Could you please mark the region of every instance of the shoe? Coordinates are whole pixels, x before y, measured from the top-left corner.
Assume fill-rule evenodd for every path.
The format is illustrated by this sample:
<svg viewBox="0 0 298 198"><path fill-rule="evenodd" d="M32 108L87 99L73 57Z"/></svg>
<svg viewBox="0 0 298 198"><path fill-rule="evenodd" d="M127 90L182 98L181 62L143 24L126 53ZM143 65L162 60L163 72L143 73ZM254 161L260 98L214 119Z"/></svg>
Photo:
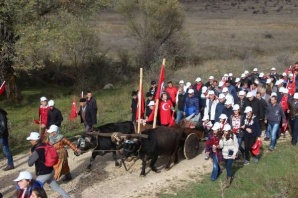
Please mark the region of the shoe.
<svg viewBox="0 0 298 198"><path fill-rule="evenodd" d="M267 137L266 138L265 136L264 141L269 141L271 139Z"/></svg>
<svg viewBox="0 0 298 198"><path fill-rule="evenodd" d="M226 180L226 188L229 188L231 184L231 177L227 177Z"/></svg>
<svg viewBox="0 0 298 198"><path fill-rule="evenodd" d="M10 165L6 166L3 170L4 171L6 171L14 169L14 165Z"/></svg>
<svg viewBox="0 0 298 198"><path fill-rule="evenodd" d="M209 156L205 156L205 160L209 160L210 157Z"/></svg>
<svg viewBox="0 0 298 198"><path fill-rule="evenodd" d="M257 163L259 161L257 157L254 157L254 162Z"/></svg>
<svg viewBox="0 0 298 198"><path fill-rule="evenodd" d="M64 182L72 180L72 177L70 173L66 173L68 174L65 174L65 176L63 180Z"/></svg>
<svg viewBox="0 0 298 198"><path fill-rule="evenodd" d="M269 150L272 151L275 149L273 147L269 147Z"/></svg>
<svg viewBox="0 0 298 198"><path fill-rule="evenodd" d="M244 165L249 165L249 161L245 160L244 163Z"/></svg>

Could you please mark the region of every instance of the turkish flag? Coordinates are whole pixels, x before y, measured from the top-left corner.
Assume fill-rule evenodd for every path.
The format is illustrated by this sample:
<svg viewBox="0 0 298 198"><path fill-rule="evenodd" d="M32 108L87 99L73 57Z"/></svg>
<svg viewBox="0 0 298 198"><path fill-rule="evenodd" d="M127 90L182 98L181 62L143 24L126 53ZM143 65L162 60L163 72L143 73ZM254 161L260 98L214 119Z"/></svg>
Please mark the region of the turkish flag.
<svg viewBox="0 0 298 198"><path fill-rule="evenodd" d="M282 100L281 98L280 104L284 112L286 112L288 109L288 105L287 100L288 102L288 96L283 95Z"/></svg>
<svg viewBox="0 0 298 198"><path fill-rule="evenodd" d="M71 120L69 121L73 121L77 116L77 109L76 104L76 100L74 97L72 104L72 106L69 119Z"/></svg>
<svg viewBox="0 0 298 198"><path fill-rule="evenodd" d="M172 103L170 99L169 99L166 101L161 100L159 104L160 117L160 121L162 125L166 125L170 124L173 119L172 118L172 113L171 108L173 107Z"/></svg>
<svg viewBox="0 0 298 198"><path fill-rule="evenodd" d="M141 88L141 89L138 93L138 97L137 101L138 100L136 112L136 120L138 120L139 118L139 114L138 116L139 112L139 100L141 100L140 114L140 116L141 114L140 119L142 119L144 118L145 106L145 101L144 97L143 88Z"/></svg>
<svg viewBox="0 0 298 198"><path fill-rule="evenodd" d="M155 101L154 99L155 103L157 99L158 100L160 98L162 91L164 83L164 76L165 70L165 66L163 63L160 71L160 75L158 83L157 92L156 90ZM152 122L154 118L155 106L153 110L152 108L152 111L150 115L147 120L148 122Z"/></svg>
<svg viewBox="0 0 298 198"><path fill-rule="evenodd" d="M296 88L296 82L295 81L296 77L294 74L294 77L291 83L289 80L287 84L287 89L289 90L289 94L293 96L295 92Z"/></svg>
<svg viewBox="0 0 298 198"><path fill-rule="evenodd" d="M7 82L4 81L1 86L0 89L0 95L2 95L5 90L5 83Z"/></svg>

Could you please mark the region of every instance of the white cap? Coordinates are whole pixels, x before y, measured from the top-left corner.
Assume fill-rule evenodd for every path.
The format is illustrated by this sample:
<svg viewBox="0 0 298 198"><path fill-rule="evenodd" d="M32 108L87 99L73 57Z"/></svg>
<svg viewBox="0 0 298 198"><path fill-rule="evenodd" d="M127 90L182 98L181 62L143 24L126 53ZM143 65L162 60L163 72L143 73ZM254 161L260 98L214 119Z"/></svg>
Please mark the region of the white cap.
<svg viewBox="0 0 298 198"><path fill-rule="evenodd" d="M298 99L298 93L295 93L293 97L294 99Z"/></svg>
<svg viewBox="0 0 298 198"><path fill-rule="evenodd" d="M190 87L191 85L191 83L189 82L186 83L186 88Z"/></svg>
<svg viewBox="0 0 298 198"><path fill-rule="evenodd" d="M214 95L216 93L212 90L211 90L209 91L208 92L209 95Z"/></svg>
<svg viewBox="0 0 298 198"><path fill-rule="evenodd" d="M217 122L213 125L212 130L217 130L221 128L221 124L218 122Z"/></svg>
<svg viewBox="0 0 298 198"><path fill-rule="evenodd" d="M241 74L241 78L244 78L246 76L243 72L243 74Z"/></svg>
<svg viewBox="0 0 298 198"><path fill-rule="evenodd" d="M224 84L223 80L222 82L221 80L218 85L220 87L222 87Z"/></svg>
<svg viewBox="0 0 298 198"><path fill-rule="evenodd" d="M231 126L229 124L225 124L223 128L223 131L230 131L231 130Z"/></svg>
<svg viewBox="0 0 298 198"><path fill-rule="evenodd" d="M59 127L55 125L51 125L49 129L47 131L48 133L57 132L59 131Z"/></svg>
<svg viewBox="0 0 298 198"><path fill-rule="evenodd" d="M40 98L40 102L47 101L47 98L43 96L43 97Z"/></svg>
<svg viewBox="0 0 298 198"><path fill-rule="evenodd" d="M233 103L234 102L230 99L227 99L225 103L225 105L232 105Z"/></svg>
<svg viewBox="0 0 298 198"><path fill-rule="evenodd" d="M233 107L234 112L235 110L239 110L240 108L239 104L235 104Z"/></svg>
<svg viewBox="0 0 298 198"><path fill-rule="evenodd" d="M147 106L153 106L154 105L154 101L150 101Z"/></svg>
<svg viewBox="0 0 298 198"><path fill-rule="evenodd" d="M288 94L289 92L290 91L286 88L284 88L283 92L284 94Z"/></svg>
<svg viewBox="0 0 298 198"><path fill-rule="evenodd" d="M277 96L277 93L276 92L272 92L270 96L270 97L275 96Z"/></svg>
<svg viewBox="0 0 298 198"><path fill-rule="evenodd" d="M40 134L37 132L31 132L29 137L25 138L28 140L39 140L40 138Z"/></svg>
<svg viewBox="0 0 298 198"><path fill-rule="evenodd" d="M209 80L213 80L214 78L214 76L210 76L209 79Z"/></svg>
<svg viewBox="0 0 298 198"><path fill-rule="evenodd" d="M53 100L51 100L48 102L48 106L54 106L54 104L55 104Z"/></svg>
<svg viewBox="0 0 298 198"><path fill-rule="evenodd" d="M284 76L286 76L288 75L284 72L283 71L282 76L286 77Z"/></svg>
<svg viewBox="0 0 298 198"><path fill-rule="evenodd" d="M240 82L240 78L236 78L235 80L236 84L238 82Z"/></svg>
<svg viewBox="0 0 298 198"><path fill-rule="evenodd" d="M275 71L276 69L277 68L273 67L270 69Z"/></svg>
<svg viewBox="0 0 298 198"><path fill-rule="evenodd" d="M33 179L32 174L28 171L21 171L19 174L19 175L14 181L18 182L19 181L24 179L31 180Z"/></svg>
<svg viewBox="0 0 298 198"><path fill-rule="evenodd" d="M270 84L271 83L271 79L269 77L266 81L266 84Z"/></svg>
<svg viewBox="0 0 298 198"><path fill-rule="evenodd" d="M243 72L245 73L243 74L249 74L249 71L247 70Z"/></svg>
<svg viewBox="0 0 298 198"><path fill-rule="evenodd" d="M194 90L193 89L189 89L188 92L189 93L194 93Z"/></svg>
<svg viewBox="0 0 298 198"><path fill-rule="evenodd" d="M280 87L278 91L281 93L282 93L285 91L283 90L287 88L281 87Z"/></svg>
<svg viewBox="0 0 298 198"><path fill-rule="evenodd" d="M254 68L253 71L256 72L259 70L256 68Z"/></svg>
<svg viewBox="0 0 298 198"><path fill-rule="evenodd" d="M181 80L180 79L179 84L184 84L184 82L185 81Z"/></svg>
<svg viewBox="0 0 298 198"><path fill-rule="evenodd" d="M206 92L208 88L205 86L202 87L202 92L203 94L206 93Z"/></svg>
<svg viewBox="0 0 298 198"><path fill-rule="evenodd" d="M201 82L201 78L199 77L197 77L195 81L197 82Z"/></svg>
<svg viewBox="0 0 298 198"><path fill-rule="evenodd" d="M248 92L246 96L248 98L252 97L253 96L252 92Z"/></svg>
<svg viewBox="0 0 298 198"><path fill-rule="evenodd" d="M294 76L293 73L291 73L287 76L292 77Z"/></svg>
<svg viewBox="0 0 298 198"><path fill-rule="evenodd" d="M224 74L224 77L228 77L228 74Z"/></svg>
<svg viewBox="0 0 298 198"><path fill-rule="evenodd" d="M228 76L231 77L233 76L233 73L229 73Z"/></svg>
<svg viewBox="0 0 298 198"><path fill-rule="evenodd" d="M283 81L282 79L281 79L279 80L277 80L275 84L275 85L279 85L284 82Z"/></svg>
<svg viewBox="0 0 298 198"><path fill-rule="evenodd" d="M242 90L240 91L239 92L239 96L243 96L247 93L246 92Z"/></svg>
<svg viewBox="0 0 298 198"><path fill-rule="evenodd" d="M245 113L252 112L252 107L248 106L245 108L244 114Z"/></svg>
<svg viewBox="0 0 298 198"><path fill-rule="evenodd" d="M219 94L218 98L220 99L224 99L225 97L225 95L221 93L222 94Z"/></svg>
<svg viewBox="0 0 298 198"><path fill-rule="evenodd" d="M204 115L204 118L203 116L202 121L204 121L209 120L209 116L208 115Z"/></svg>
<svg viewBox="0 0 298 198"><path fill-rule="evenodd" d="M226 87L225 86L222 90L223 94L225 92L228 92L228 88Z"/></svg>
<svg viewBox="0 0 298 198"><path fill-rule="evenodd" d="M264 73L262 71L259 75L260 78L264 77Z"/></svg>
<svg viewBox="0 0 298 198"><path fill-rule="evenodd" d="M221 114L219 117L219 119L227 119L227 115L225 114Z"/></svg>

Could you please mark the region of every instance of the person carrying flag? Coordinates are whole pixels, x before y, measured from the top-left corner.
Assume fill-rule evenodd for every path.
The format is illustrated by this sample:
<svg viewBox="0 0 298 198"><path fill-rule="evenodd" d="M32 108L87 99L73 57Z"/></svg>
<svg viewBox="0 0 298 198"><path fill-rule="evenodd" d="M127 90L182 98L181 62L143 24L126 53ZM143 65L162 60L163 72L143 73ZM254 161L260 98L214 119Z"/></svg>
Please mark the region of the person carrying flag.
<svg viewBox="0 0 298 198"><path fill-rule="evenodd" d="M42 138L44 134L46 129L47 123L48 113L49 109L50 109L48 105L47 98L43 96L43 97L40 98L40 104L41 104L39 108L39 122L41 123L39 123L41 127L40 134Z"/></svg>
<svg viewBox="0 0 298 198"><path fill-rule="evenodd" d="M166 92L162 93L159 105L160 125L161 124L163 126L169 126L173 121L173 119L172 110L174 114L174 110L175 111L172 103L167 94L168 93L164 93Z"/></svg>

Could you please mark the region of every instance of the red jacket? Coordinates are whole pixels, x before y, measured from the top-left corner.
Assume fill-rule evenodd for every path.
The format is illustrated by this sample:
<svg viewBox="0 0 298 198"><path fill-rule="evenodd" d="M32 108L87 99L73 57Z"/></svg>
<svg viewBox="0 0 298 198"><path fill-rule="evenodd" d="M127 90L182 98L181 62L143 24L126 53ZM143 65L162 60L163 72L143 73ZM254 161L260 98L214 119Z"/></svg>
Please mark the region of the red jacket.
<svg viewBox="0 0 298 198"><path fill-rule="evenodd" d="M173 86L171 87L167 87L165 91L168 93L173 104L177 103L176 102L176 96L178 91L177 87Z"/></svg>
<svg viewBox="0 0 298 198"><path fill-rule="evenodd" d="M41 105L39 108L39 119L41 119L41 124L43 124L47 125L47 122L48 112L50 108L49 106L44 107L44 106Z"/></svg>

